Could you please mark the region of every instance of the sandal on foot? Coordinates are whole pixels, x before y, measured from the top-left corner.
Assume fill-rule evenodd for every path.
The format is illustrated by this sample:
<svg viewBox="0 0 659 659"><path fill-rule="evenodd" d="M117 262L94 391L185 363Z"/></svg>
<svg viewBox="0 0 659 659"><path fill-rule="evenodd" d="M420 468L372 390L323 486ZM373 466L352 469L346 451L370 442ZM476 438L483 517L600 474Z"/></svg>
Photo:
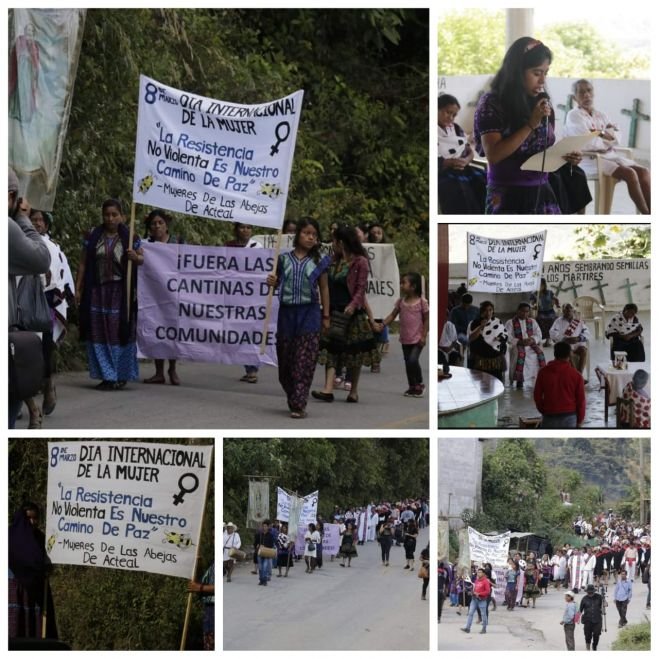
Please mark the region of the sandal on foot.
<svg viewBox="0 0 659 659"><path fill-rule="evenodd" d="M349 403L358 403L358 396L350 396L350 395L346 398L346 402Z"/></svg>
<svg viewBox="0 0 659 659"><path fill-rule="evenodd" d="M171 385L178 386L180 385L180 380L176 371L171 369L168 372L170 383Z"/></svg>
<svg viewBox="0 0 659 659"><path fill-rule="evenodd" d="M253 383L257 383L258 379L256 375L252 374L245 374L244 376L240 378L241 383L242 382Z"/></svg>
<svg viewBox="0 0 659 659"><path fill-rule="evenodd" d="M334 397L333 393L326 393L322 391L318 391L314 390L312 393L312 397L319 400L326 402L334 402Z"/></svg>
<svg viewBox="0 0 659 659"><path fill-rule="evenodd" d="M144 379L143 382L147 384L165 384L165 379L163 375L158 375L156 374L149 378Z"/></svg>
<svg viewBox="0 0 659 659"><path fill-rule="evenodd" d="M292 410L290 416L291 418L296 419L302 419L306 418L307 414L305 410Z"/></svg>

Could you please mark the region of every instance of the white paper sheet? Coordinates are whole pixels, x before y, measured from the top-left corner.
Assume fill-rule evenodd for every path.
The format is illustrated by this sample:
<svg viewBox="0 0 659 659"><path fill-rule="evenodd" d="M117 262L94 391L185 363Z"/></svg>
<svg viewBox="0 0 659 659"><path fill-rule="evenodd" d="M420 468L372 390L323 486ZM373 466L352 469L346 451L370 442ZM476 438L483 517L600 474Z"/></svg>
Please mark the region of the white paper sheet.
<svg viewBox="0 0 659 659"><path fill-rule="evenodd" d="M567 162L562 157L574 151L581 151L593 138L598 132L594 132L583 135L566 137L547 149L544 170L546 172L554 172ZM543 151L532 156L521 165L520 169L527 171L543 171L542 165Z"/></svg>

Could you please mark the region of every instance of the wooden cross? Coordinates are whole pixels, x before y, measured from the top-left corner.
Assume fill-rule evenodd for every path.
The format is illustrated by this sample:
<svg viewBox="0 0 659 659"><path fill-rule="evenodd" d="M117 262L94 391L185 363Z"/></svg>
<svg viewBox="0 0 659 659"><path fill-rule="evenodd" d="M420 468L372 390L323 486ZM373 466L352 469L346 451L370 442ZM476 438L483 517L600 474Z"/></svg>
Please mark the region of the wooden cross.
<svg viewBox="0 0 659 659"><path fill-rule="evenodd" d="M564 288L566 292L568 291L572 291L575 299L578 297L577 293L577 289L583 287L582 283L578 285L573 281L570 283L573 284L569 287Z"/></svg>
<svg viewBox="0 0 659 659"><path fill-rule="evenodd" d="M563 290L562 285L563 287L564 280L561 280L558 285L558 287L553 287L555 296L558 297L559 293L561 293Z"/></svg>
<svg viewBox="0 0 659 659"><path fill-rule="evenodd" d="M629 137L628 142L628 146L634 148L636 147L637 128L638 120L643 119L650 121L650 115L644 114L639 111L640 99L635 98L633 101L633 105L632 110L622 109L620 113L631 117Z"/></svg>
<svg viewBox="0 0 659 659"><path fill-rule="evenodd" d="M634 286L639 285L636 283L630 283L629 278L626 278L625 282L627 282L621 286L618 287L618 289L626 289L627 291L628 302L633 304L633 299L631 289Z"/></svg>
<svg viewBox="0 0 659 659"><path fill-rule="evenodd" d="M558 104L556 107L560 110L562 110L564 114L563 122L565 125L568 112L572 109L572 103L575 96L571 93L567 95L566 104Z"/></svg>
<svg viewBox="0 0 659 659"><path fill-rule="evenodd" d="M605 299L603 292L603 288L609 285L608 283L602 283L601 280L598 284L589 290L593 291L591 290L596 290L598 291L601 303L603 306L606 304Z"/></svg>

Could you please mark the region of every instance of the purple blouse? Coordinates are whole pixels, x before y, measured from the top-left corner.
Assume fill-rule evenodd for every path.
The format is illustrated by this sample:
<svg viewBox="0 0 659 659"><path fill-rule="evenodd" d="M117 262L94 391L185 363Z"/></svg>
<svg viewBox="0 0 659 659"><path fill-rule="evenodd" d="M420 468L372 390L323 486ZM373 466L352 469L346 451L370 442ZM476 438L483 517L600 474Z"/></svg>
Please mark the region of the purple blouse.
<svg viewBox="0 0 659 659"><path fill-rule="evenodd" d="M547 128L544 122L530 134L514 153L496 164L488 164L487 177L488 185L501 186L517 186L528 187L541 185L548 182L548 174L530 171L523 171L519 168L528 158L537 153L543 151L545 144L545 132L548 131L547 147L553 145L555 141L554 124L554 116L552 111ZM515 131L505 128L505 124L503 110L492 92L483 95L479 100L474 119L474 130L478 153L484 155L481 137L485 134L493 132L501 133L503 139Z"/></svg>

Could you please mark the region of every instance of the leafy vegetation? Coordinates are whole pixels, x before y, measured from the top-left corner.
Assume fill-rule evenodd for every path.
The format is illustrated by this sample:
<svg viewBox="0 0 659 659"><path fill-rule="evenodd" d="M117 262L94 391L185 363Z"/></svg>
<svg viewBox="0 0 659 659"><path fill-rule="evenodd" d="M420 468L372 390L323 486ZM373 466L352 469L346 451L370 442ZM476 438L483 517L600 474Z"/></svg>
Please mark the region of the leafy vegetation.
<svg viewBox="0 0 659 659"><path fill-rule="evenodd" d="M81 235L100 222L100 203L109 196L121 198L128 209L131 200L139 78L140 72L171 86L214 98L245 103L263 102L303 88L305 96L292 173L287 213L292 219L308 215L317 219L325 236L332 221L353 223L377 220L383 225L387 240L395 243L401 271L414 270L428 276L428 13L426 9L371 10L157 9L88 9L56 200L53 234L66 253L75 272L79 258ZM191 244L222 245L230 236L232 224L176 215L172 232ZM76 367L76 355L62 348L67 366ZM138 230L150 208L137 206Z"/></svg>
<svg viewBox="0 0 659 659"><path fill-rule="evenodd" d="M620 47L611 43L592 26L586 23L561 22L537 30L533 35L548 45L554 56L551 68L551 76L578 78L643 79L649 78L650 64L649 56L625 53ZM445 76L494 74L499 68L505 54L505 10L491 11L479 9L469 9L450 12L440 20L438 27L438 73Z"/></svg>
<svg viewBox="0 0 659 659"><path fill-rule="evenodd" d="M646 619L646 621L642 623L628 626L619 631L617 639L612 643L611 650L646 651L651 651L651 628L650 621Z"/></svg>
<svg viewBox="0 0 659 659"><path fill-rule="evenodd" d="M132 572L116 569L63 565L55 565L50 579L60 639L71 645L74 650L179 650L188 596L184 579L142 572ZM9 439L9 513L10 517L27 501L35 502L44 513L47 501L48 439ZM198 579L214 559L214 482L211 476L199 550L200 561ZM188 635L187 649L202 649L202 607L198 602L193 606ZM212 440L157 439L159 443L191 443L210 444Z"/></svg>
<svg viewBox="0 0 659 659"><path fill-rule="evenodd" d="M585 224L574 229L575 238L574 245L578 251L578 258L591 260L604 259L628 259L641 258L646 259L651 257L651 236L650 225ZM559 261L572 259L570 257L559 255L554 258Z"/></svg>
<svg viewBox="0 0 659 659"><path fill-rule="evenodd" d="M639 476L638 457L638 440L621 438L615 439L580 438L576 439L546 439L536 442L526 439L505 439L497 441L494 449L485 453L483 460L482 485L482 513L466 509L462 515L463 521L482 531L510 530L548 535L556 543L572 542L572 521L577 514L588 516L600 512L606 507L613 507L618 513L629 513L632 519L638 518L639 510L638 486L634 500L634 485ZM644 440L646 455L645 491L648 499L650 495L650 440ZM561 501L560 492L569 492L571 505L567 506Z"/></svg>
<svg viewBox="0 0 659 659"><path fill-rule="evenodd" d="M271 511L276 507L276 485L304 495L319 489L319 512L327 517L335 506L361 505L374 500L397 500L408 497L425 496L428 492L428 479L429 451L427 439L373 439L359 438L325 439L276 438L272 439L224 439L223 515L226 521L245 520L248 496L248 475L270 476Z"/></svg>

